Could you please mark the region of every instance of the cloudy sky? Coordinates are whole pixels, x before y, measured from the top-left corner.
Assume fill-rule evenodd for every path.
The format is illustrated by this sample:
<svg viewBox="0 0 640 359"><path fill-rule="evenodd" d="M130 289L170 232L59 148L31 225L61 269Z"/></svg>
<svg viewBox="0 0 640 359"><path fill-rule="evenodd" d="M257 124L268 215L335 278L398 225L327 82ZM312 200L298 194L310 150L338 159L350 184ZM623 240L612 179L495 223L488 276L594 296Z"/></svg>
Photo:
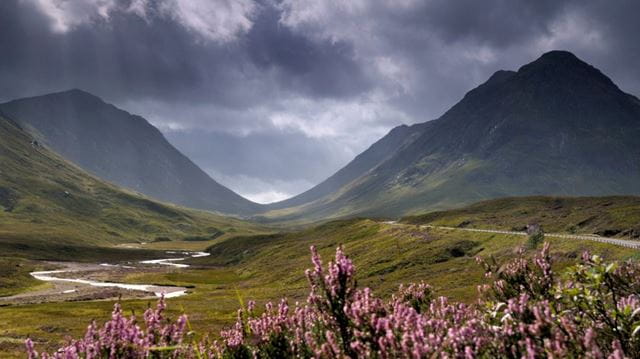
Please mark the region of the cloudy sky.
<svg viewBox="0 0 640 359"><path fill-rule="evenodd" d="M635 0L602 1L519 0L153 0L0 0L0 101L72 88L83 88L128 111L142 115L163 131L167 138L217 180L252 200L266 203L300 193L329 176L396 125L421 122L437 118L468 91L499 69L515 69L551 49L567 49L607 73L623 90L640 95L640 2Z"/></svg>

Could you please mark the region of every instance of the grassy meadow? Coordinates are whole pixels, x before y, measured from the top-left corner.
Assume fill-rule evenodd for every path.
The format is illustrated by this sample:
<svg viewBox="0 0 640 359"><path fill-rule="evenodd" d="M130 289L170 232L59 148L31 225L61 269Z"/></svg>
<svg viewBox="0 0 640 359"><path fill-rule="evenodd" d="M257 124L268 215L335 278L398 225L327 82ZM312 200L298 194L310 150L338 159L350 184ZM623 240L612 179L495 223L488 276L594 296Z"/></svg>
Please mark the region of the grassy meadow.
<svg viewBox="0 0 640 359"><path fill-rule="evenodd" d="M209 251L211 256L190 259L191 268L162 271L134 271L124 277L106 279L136 283L185 286L190 295L169 300L169 312L175 316L183 311L190 314L190 322L197 333L214 333L234 321L236 310L251 298L261 303L285 296L292 301L303 301L308 290L304 270L310 266L309 247L314 244L327 262L341 244L358 267L357 280L361 286L368 286L387 297L399 284L424 280L434 286L437 294L468 302L474 301L477 285L484 281L483 270L475 261L476 256L493 257L500 261L513 257L514 251L526 241L526 237L435 229L425 230L415 225L424 223L485 228L519 228L531 222L541 223L547 231L608 234L634 237L640 230L640 206L638 197L578 199L531 198L490 201L457 210L404 218L399 225L366 219L340 220L303 228L300 223L287 223L287 227L268 227L247 221L160 203L102 181L84 172L41 145L33 144L30 136L11 121L0 118L0 230L0 297L49 286L30 277L29 272L51 267L46 261L68 261L94 263L113 263L165 257L167 250ZM51 350L63 344L67 337L81 335L92 318L101 322L110 315L113 300L84 301L0 306L0 353L2 358L24 357L23 341L30 336L39 347ZM637 251L595 242L549 239L557 270L572 264L585 248L610 260L636 258ZM123 301L126 312L140 315L155 299Z"/></svg>
<svg viewBox="0 0 640 359"><path fill-rule="evenodd" d="M169 310L174 316L183 311L189 313L192 326L198 333L215 332L234 321L236 310L250 299L262 303L285 296L292 302L305 300L307 286L304 270L310 267L309 245L317 246L325 262L330 261L337 245L343 245L346 252L354 261L358 269L357 276L359 285L373 287L379 295L388 296L399 284L424 280L435 287L436 294L449 296L457 300L471 302L475 299L477 285L484 282L483 270L475 261L475 256L492 257L501 262L512 257L517 247L526 244L526 237L434 229L426 231L409 224L393 225L366 219L355 219L331 222L301 231L277 234L244 236L217 239L213 245L208 242L191 241L183 242L192 250L208 250L212 256L190 259L194 267L167 272L133 274L124 279L128 282L178 285L191 287L189 295L169 300ZM88 301L0 307L0 349L8 356L21 356L22 339L29 335L38 343L50 348L58 347L68 336L80 336L91 319L103 320L109 316L113 301ZM639 252L598 242L562 240L549 238L557 271L573 263L583 250L589 250L608 259L629 259L638 257ZM153 300L129 300L122 303L126 311L140 314ZM176 246L179 242L157 242Z"/></svg>

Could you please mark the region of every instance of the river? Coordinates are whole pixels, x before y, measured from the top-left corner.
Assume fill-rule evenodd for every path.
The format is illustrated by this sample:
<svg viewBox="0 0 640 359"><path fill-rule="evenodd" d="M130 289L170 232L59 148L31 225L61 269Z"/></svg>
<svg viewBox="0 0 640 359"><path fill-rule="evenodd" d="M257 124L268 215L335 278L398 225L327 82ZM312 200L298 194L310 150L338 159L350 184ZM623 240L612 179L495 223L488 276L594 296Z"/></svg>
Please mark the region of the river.
<svg viewBox="0 0 640 359"><path fill-rule="evenodd" d="M71 268L48 271L40 271L29 273L35 278L42 281L61 283L67 283L78 284L96 287L110 287L152 293L159 297L172 298L182 296L187 294L187 288L181 287L153 285L154 284L133 284L105 281L101 281L82 278L71 278L58 276L65 273L79 272L88 268L86 267L81 267L81 269ZM186 256L184 257L165 258L141 261L140 264L149 265L159 265L170 266L178 268L188 268L189 264L179 263L189 258L194 258L208 256L210 253L202 252L167 252L167 254L181 254ZM98 266L106 267L135 269L137 267L114 264L103 263ZM61 293L73 293L77 289L64 289ZM90 267L95 268L96 266Z"/></svg>

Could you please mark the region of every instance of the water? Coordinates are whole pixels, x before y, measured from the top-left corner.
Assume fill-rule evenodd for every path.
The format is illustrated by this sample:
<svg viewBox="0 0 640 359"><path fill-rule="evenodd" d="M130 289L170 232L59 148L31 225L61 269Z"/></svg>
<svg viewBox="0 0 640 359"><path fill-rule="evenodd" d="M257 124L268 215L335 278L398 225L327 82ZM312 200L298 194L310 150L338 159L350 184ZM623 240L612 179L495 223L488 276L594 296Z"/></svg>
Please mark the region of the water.
<svg viewBox="0 0 640 359"><path fill-rule="evenodd" d="M190 257L194 258L208 256L210 255L210 253L204 252L182 252L168 251L167 254L175 254L179 253L185 255L189 255L189 257L178 258L174 258L158 259L141 261L140 263L147 264L156 264L163 265L172 266L180 268L185 268L190 266L186 264L176 263L175 262L183 261Z"/></svg>
<svg viewBox="0 0 640 359"><path fill-rule="evenodd" d="M159 286L147 284L132 284L113 282L107 282L76 278L67 278L55 276L57 274L72 272L74 270L55 270L51 271L40 271L29 273L35 278L42 281L59 282L64 282L82 284L97 287L112 287L147 292L152 292L158 297L163 296L166 298L172 298L186 295L186 288L180 287ZM192 258L208 256L210 253L202 252L166 252L170 254L180 253L188 257L158 259L141 261L140 263L147 264L155 264L173 266L179 268L186 268L190 266L182 263L174 263L179 261L183 261L190 257ZM121 265L102 263L101 266L112 267ZM68 290L64 293L71 293L76 290ZM120 266L124 268L135 268L130 266Z"/></svg>

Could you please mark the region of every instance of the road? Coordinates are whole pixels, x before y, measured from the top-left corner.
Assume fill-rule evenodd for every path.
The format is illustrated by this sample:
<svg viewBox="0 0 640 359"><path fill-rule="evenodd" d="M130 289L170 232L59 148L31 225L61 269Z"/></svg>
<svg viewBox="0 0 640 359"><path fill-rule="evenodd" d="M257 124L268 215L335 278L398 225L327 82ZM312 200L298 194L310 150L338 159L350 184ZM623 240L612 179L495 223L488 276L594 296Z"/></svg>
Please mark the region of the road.
<svg viewBox="0 0 640 359"><path fill-rule="evenodd" d="M578 235L554 233L544 233L545 237L580 240L586 240L606 243L633 249L640 249L640 241L618 239L616 238L603 237L595 235ZM511 231L492 229L483 229L465 228L428 225L420 225L420 228L429 228L451 230L474 232L514 235L527 236L527 232ZM400 225L396 222L386 222L384 223L395 225Z"/></svg>

